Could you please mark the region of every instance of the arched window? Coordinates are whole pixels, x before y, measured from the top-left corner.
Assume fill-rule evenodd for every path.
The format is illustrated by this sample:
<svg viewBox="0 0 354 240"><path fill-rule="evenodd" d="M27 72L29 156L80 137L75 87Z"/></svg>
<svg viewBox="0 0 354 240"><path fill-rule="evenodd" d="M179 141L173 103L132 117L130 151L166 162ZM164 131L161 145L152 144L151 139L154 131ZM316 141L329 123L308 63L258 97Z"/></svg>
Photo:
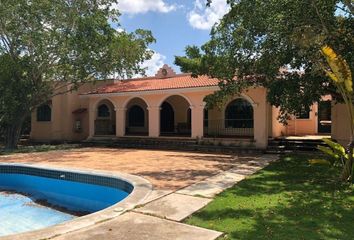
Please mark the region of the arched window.
<svg viewBox="0 0 354 240"><path fill-rule="evenodd" d="M46 104L39 106L37 109L37 121L42 122L47 122L51 121L51 107L47 104Z"/></svg>
<svg viewBox="0 0 354 240"><path fill-rule="evenodd" d="M109 107L105 104L103 104L99 106L98 109L98 117L105 118L111 117L110 116L110 112Z"/></svg>
<svg viewBox="0 0 354 240"><path fill-rule="evenodd" d="M228 128L253 128L253 108L251 104L247 101L243 99L239 98L234 100L227 105L225 112L225 127Z"/></svg>
<svg viewBox="0 0 354 240"><path fill-rule="evenodd" d="M145 114L144 109L137 105L133 105L129 110L129 126L132 127L144 127L145 125Z"/></svg>

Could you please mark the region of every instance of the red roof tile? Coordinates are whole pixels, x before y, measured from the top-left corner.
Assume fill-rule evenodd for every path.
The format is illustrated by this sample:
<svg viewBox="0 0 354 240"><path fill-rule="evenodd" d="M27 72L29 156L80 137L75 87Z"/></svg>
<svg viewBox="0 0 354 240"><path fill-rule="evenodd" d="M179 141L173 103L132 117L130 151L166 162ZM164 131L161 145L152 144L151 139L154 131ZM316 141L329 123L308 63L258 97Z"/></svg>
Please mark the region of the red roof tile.
<svg viewBox="0 0 354 240"><path fill-rule="evenodd" d="M172 77L164 78L149 77L145 78L125 80L122 80L118 82L101 87L86 94L98 94L113 93L136 92L146 91L163 90L174 89L189 88L193 88L213 86L217 86L219 81L214 78L210 78L207 76L198 76L197 78L193 78L190 74L179 74Z"/></svg>

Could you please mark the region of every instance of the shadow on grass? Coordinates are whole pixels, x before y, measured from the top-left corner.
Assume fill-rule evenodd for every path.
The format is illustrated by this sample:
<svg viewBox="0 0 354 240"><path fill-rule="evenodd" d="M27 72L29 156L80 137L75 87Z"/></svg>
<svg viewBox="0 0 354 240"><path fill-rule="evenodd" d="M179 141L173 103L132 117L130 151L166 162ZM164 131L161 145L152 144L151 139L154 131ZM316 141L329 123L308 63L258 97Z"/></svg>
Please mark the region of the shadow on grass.
<svg viewBox="0 0 354 240"><path fill-rule="evenodd" d="M323 166L309 166L308 161L312 156L298 155L289 155L274 163L255 175L241 182L234 187L222 193L211 203L205 208L187 220L187 223L221 231L227 234L224 239L327 239L354 239L354 230L353 226L354 218L354 187L340 184L337 180L340 170Z"/></svg>

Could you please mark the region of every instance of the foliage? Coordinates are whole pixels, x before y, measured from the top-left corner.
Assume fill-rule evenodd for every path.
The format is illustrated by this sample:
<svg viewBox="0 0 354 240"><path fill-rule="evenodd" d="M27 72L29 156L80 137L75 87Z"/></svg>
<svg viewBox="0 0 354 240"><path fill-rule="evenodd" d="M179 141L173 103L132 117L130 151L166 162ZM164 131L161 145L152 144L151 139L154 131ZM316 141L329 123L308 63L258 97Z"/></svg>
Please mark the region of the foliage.
<svg viewBox="0 0 354 240"><path fill-rule="evenodd" d="M220 79L221 90L206 98L209 108L217 105L248 88L255 86L263 86L268 88L268 101L273 105L280 108L284 121L291 114L297 113L303 108L307 109L324 95L331 94L335 97L339 96L331 81L324 77L322 69L317 63L322 62L322 58L318 51L324 44L336 46L336 50L347 60L352 69L354 62L354 38L353 1L325 0L312 0L308 1L288 0L279 1L267 0L229 0L231 9L211 31L211 40L199 48L194 46L187 46L185 56L176 57L175 63L180 66L183 72L192 72L196 74L206 74Z"/></svg>
<svg viewBox="0 0 354 240"><path fill-rule="evenodd" d="M328 160L322 159L310 159L309 162L311 165L330 165L330 162Z"/></svg>
<svg viewBox="0 0 354 240"><path fill-rule="evenodd" d="M0 78L1 90L7 93L0 96L1 113L0 124L7 140L11 139L8 147L13 147L23 120L34 108L50 99L55 95L74 90L86 82L99 80L115 75L121 77L131 76L138 73L144 73L144 69L139 66L141 62L151 57L152 53L148 48L149 44L155 41L150 31L139 29L132 33L128 33L124 31L116 31L112 26L119 25L118 20L119 13L112 7L116 0L80 0L74 1L68 0L58 1L36 0L32 1L20 0L4 1L0 0L0 51L2 75ZM19 122L13 128L8 126L8 122Z"/></svg>
<svg viewBox="0 0 354 240"><path fill-rule="evenodd" d="M8 131L14 127L18 130L13 134L20 134L21 128L18 127L24 121L25 115L28 111L29 106L28 104L32 101L31 96L29 93L32 89L31 82L24 80L25 76L30 70L27 58L21 58L21 60L13 61L9 55L2 55L0 58L0 93L1 91L0 100L0 132L1 138L8 137Z"/></svg>
<svg viewBox="0 0 354 240"><path fill-rule="evenodd" d="M353 94L353 86L351 70L348 63L346 61L342 56L337 54L330 46L325 46L320 50L326 59L328 67L323 66L323 68L326 73L333 82L345 103L348 115L348 119L350 130L350 142L347 151L340 145L330 141L329 139L324 141L330 146L333 151L333 154L326 149L327 153L331 155L338 154L341 158L343 162L342 180L347 181L351 181L353 177L354 173L353 157L354 151L354 117Z"/></svg>
<svg viewBox="0 0 354 240"><path fill-rule="evenodd" d="M282 155L280 160L271 164L264 169L240 182L236 185L220 194L204 208L185 221L189 224L224 232L225 236L219 239L250 239L254 240L261 239L283 240L292 239L314 240L319 239L323 240L330 239L354 239L354 229L352 225L354 219L353 211L354 201L354 186L340 183L336 177L341 169L320 165L309 165L308 161L313 158L320 159L318 155Z"/></svg>
<svg viewBox="0 0 354 240"><path fill-rule="evenodd" d="M345 148L340 144L333 141L329 139L323 139L323 140L328 146L329 147L323 146L321 146L321 145L317 147L318 149L330 157L330 159L329 159L332 165L339 165L344 166L346 161L348 160L348 155L346 152Z"/></svg>

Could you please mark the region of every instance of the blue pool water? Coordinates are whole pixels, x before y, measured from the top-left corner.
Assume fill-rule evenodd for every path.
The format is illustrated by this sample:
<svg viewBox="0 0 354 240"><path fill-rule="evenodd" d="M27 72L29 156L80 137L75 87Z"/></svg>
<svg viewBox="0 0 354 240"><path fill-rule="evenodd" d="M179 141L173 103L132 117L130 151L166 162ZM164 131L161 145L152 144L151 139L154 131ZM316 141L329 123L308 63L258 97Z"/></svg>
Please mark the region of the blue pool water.
<svg viewBox="0 0 354 240"><path fill-rule="evenodd" d="M2 236L34 230L43 228L58 224L59 223L73 219L75 216L68 214L46 207L37 204L33 202L30 198L17 194L9 194L0 192L0 236Z"/></svg>
<svg viewBox="0 0 354 240"><path fill-rule="evenodd" d="M3 170L0 165L0 236L44 228L50 226L73 219L75 213L84 213L86 214L98 211L113 205L127 197L131 191L131 185L122 180L112 179L105 177L94 176L85 174L66 173L40 169L21 167L15 167L15 170L7 169ZM37 204L37 202L44 203L45 206L52 206L52 208ZM32 172L29 174L23 173L27 171ZM46 177L40 176L41 174L51 177Z"/></svg>
<svg viewBox="0 0 354 240"><path fill-rule="evenodd" d="M70 211L85 212L89 213L101 210L110 206L124 199L129 193L119 189L115 188L92 184L48 178L30 175L20 174L8 174L2 173L0 176L0 189L14 191L31 195L34 199L45 200L49 203L61 207L66 208Z"/></svg>

